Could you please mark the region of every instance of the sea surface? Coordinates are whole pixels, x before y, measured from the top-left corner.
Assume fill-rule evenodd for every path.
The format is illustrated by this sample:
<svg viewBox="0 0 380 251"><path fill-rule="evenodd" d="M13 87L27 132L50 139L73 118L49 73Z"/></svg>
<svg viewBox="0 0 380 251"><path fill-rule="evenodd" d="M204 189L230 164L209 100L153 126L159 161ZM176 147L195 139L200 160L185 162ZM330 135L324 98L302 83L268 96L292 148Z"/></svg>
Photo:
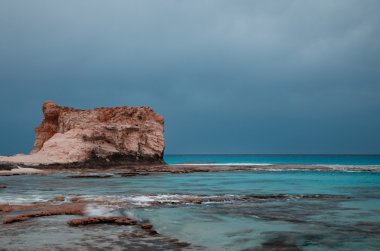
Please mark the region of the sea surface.
<svg viewBox="0 0 380 251"><path fill-rule="evenodd" d="M100 179L75 179L66 177L71 173L62 173L46 176L20 176L0 177L0 184L5 184L8 188L0 190L0 203L22 204L46 201L57 196L89 198L103 203L92 203L87 209L87 215L124 215L151 222L162 237L139 237L132 226L98 225L75 228L67 226L66 221L79 216L56 216L36 218L23 222L8 225L0 224L0 250L311 250L380 250L380 172L304 171L236 171L180 174L152 174L147 176L119 177ZM375 165L380 162L378 156L341 156L306 156L298 159L294 156L261 156L256 155L222 156L204 156L200 157L177 155L164 158L169 163L258 163L305 164L308 157L308 164L328 164L341 165L346 164ZM218 198L217 202L210 202L201 204L183 203L163 203L158 205L151 202L177 202L187 198ZM173 245L173 239L192 244L187 247ZM238 198L252 198L246 201ZM0 212L0 221L3 216Z"/></svg>
<svg viewBox="0 0 380 251"><path fill-rule="evenodd" d="M370 166L380 166L380 155L332 155L324 154L326 155L284 154L217 154L213 155L191 154L186 155L166 155L164 159L169 164L181 164L204 165L212 164L221 165L231 164L238 165L238 164L245 165L269 165L282 164L313 165L346 165L353 166L351 165Z"/></svg>

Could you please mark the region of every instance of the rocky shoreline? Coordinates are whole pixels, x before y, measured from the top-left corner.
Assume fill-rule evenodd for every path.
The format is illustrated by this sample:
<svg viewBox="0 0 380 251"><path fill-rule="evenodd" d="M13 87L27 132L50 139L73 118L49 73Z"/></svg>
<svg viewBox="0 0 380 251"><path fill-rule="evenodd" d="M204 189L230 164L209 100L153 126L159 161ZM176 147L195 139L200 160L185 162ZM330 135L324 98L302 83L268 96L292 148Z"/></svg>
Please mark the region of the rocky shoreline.
<svg viewBox="0 0 380 251"><path fill-rule="evenodd" d="M259 194L243 195L225 195L211 196L199 194L194 194L183 197L176 197L176 195L164 197L161 199L148 201L144 204L134 204L129 201L114 201L108 197L98 198L90 198L78 196L65 197L61 196L50 199L45 202L37 202L30 204L0 204L0 213L6 214L3 218L3 224L9 224L27 221L33 218L62 215L67 215L84 216L80 218L71 219L66 223L72 226L88 225L93 224L107 224L130 225L137 225L144 229L149 230L151 234L158 234L153 230L153 226L148 222L121 216L88 216L88 205L108 206L124 208L152 207L169 206L180 206L196 204L218 203L241 202L254 202L278 200L302 199L313 200L325 200L340 201L352 199L348 196L323 194L300 194L296 195L280 194L269 194L263 195Z"/></svg>
<svg viewBox="0 0 380 251"><path fill-rule="evenodd" d="M2 224L10 225L11 224L19 224L30 220L33 218L64 215L76 216L81 218L70 218L67 222L68 227L83 227L89 225L99 225L103 224L107 225L111 224L122 227L123 226L131 226L140 229L139 235L130 236L135 239L151 237L163 239L166 243L172 244L175 248L181 248L188 247L192 244L162 235L156 231L151 223L146 220L139 220L124 216L88 216L86 209L89 203L73 198L70 202L65 202L65 197L57 197L43 203L25 204L21 205L5 204L0 204L0 217L3 213Z"/></svg>
<svg viewBox="0 0 380 251"><path fill-rule="evenodd" d="M15 235L25 236L34 231L46 234L49 228L60 229L57 235L61 235L68 240L64 247L74 249L71 245L72 232L88 234L78 241L75 247L99 247L101 242L99 238L110 238L106 243L130 248L137 244L142 246L141 250L166 250L160 249L164 244L167 250L196 249L199 243L180 235L176 235L165 231L165 225L150 214L141 213L152 211L160 213L181 210L185 212L192 210L202 213L208 212L210 219L219 211L218 217L229 213L249 217L250 213L264 221L300 225L309 223L309 215L313 215L316 207L320 210L337 209L341 202L354 202L360 198L358 193L341 194L334 191L325 193L324 191L296 190L292 192L280 189L264 192L259 189L242 190L235 194L226 189L217 193L212 190L193 190L189 192L183 188L177 190L176 183L165 191L159 189L143 191L145 187L164 183L167 179L182 180L189 174L187 181L181 181L184 187L196 180L211 180L217 172L232 172L219 174L220 184L231 182L226 177L236 175L240 177L247 175L255 176L268 175L265 171L305 171L316 170L324 172L339 171L330 166L280 165L245 166L233 165L224 166L218 165L144 165L140 164L107 168L53 168L37 169L17 168L18 175L25 174L42 175L47 177L1 177L0 191L6 195L0 206L0 223L3 235L2 242L12 245L6 238ZM29 179L32 184L24 184L29 187L34 187L36 194L41 195L40 191L41 187L35 187L36 184L52 184L52 190L44 190L41 197L26 197L16 200L8 195L17 197L17 186ZM274 238L260 242L263 248L270 247L274 250L296 246L296 242L278 241ZM268 177L263 180L255 178L253 183L258 183L265 187L270 185L273 180ZM48 247L36 242L31 250L37 250L41 247ZM368 172L378 172L380 167L369 167ZM84 184L91 185L91 189L84 191L79 190L85 188ZM365 231L373 225L359 227ZM72 185L76 189L64 190ZM354 172L360 167L351 167ZM199 175L189 175L198 171ZM103 193L105 187L110 192ZM278 182L287 182L286 178ZM53 244L60 248L62 244ZM123 188L116 188L123 183ZM290 212L285 212L288 205ZM318 222L318 227L325 226ZM22 241L20 236L17 241Z"/></svg>
<svg viewBox="0 0 380 251"><path fill-rule="evenodd" d="M268 194L264 195L260 194L242 195L211 195L195 194L181 197L177 195L163 197L162 194L160 199L148 201L144 204L136 204L132 201L124 200L115 200L105 197L93 198L78 196L71 196L67 197L63 196L52 198L44 202L37 202L29 204L0 204L0 215L2 219L2 224L22 227L24 222L28 222L34 218L59 216L66 215L71 217L66 220L66 224L70 227L85 227L91 225L114 225L118 227L128 226L136 228L139 232L139 236L131 236L131 238L145 238L149 237L160 238L166 238L166 242L173 244L176 248L182 248L191 247L190 243L184 242L177 239L161 235L148 220L143 220L129 216L121 215L116 215L110 216L89 214L89 207L94 205L117 209L117 208L128 209L150 207L156 208L161 207L176 207L213 203L221 203L221 204L234 202L247 203L258 203L274 201L300 200L331 201L346 201L352 199L347 196L324 194L300 194L296 195L278 194ZM300 220L293 217L285 219L290 222L300 222Z"/></svg>
<svg viewBox="0 0 380 251"><path fill-rule="evenodd" d="M28 168L36 168L44 170L49 169L77 169L94 168L103 169L115 167L134 165L142 166L145 165L162 165L166 163L160 158L156 156L142 156L126 155L117 154L110 156L106 159L97 157L94 157L82 162L57 163L41 164L37 163L31 164L20 162L16 162L0 161L0 170L10 170L17 167Z"/></svg>
<svg viewBox="0 0 380 251"><path fill-rule="evenodd" d="M74 178L106 178L119 176L124 177L131 177L141 175L148 175L156 173L181 174L200 172L223 172L246 171L325 171L368 172L380 172L380 166L343 166L302 165L178 165L156 164L145 164L139 163L137 164L124 165L109 167L99 166L95 165L91 166L69 165L42 165L30 167L25 167L25 165L0 165L0 176L21 175L35 174L44 175L60 172L80 172L82 175L74 175ZM95 175L98 173L112 173L112 175L103 175L105 174Z"/></svg>

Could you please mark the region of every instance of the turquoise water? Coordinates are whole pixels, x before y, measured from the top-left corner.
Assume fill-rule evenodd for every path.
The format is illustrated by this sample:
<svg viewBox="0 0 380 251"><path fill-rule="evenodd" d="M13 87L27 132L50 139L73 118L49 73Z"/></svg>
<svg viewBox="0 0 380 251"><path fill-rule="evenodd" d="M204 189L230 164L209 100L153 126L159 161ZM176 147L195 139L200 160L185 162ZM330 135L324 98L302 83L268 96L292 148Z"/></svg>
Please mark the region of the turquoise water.
<svg viewBox="0 0 380 251"><path fill-rule="evenodd" d="M380 172L341 172L293 171L272 172L268 171L256 171L254 172L231 172L172 174L158 174L125 178L118 177L105 179L69 179L65 173L48 176L24 176L0 177L0 184L5 184L8 188L0 190L0 203L27 203L47 200L56 196L74 197L79 196L101 201L118 202L117 206L111 203L98 205L88 209L88 214L120 215L131 215L142 220L149 220L160 234L191 243L190 250L380 250ZM11 250L15 250L20 240L28 239L28 250L37 250L51 246L55 237L66 243L86 243L93 248L100 244L96 242L102 232L112 240L102 240L112 246L114 250L144 250L135 249L117 234L111 231L122 231L120 227L84 228L83 232L69 229L64 223L68 216L61 221L62 227L55 227L51 233L43 232L46 239L43 244L31 237L43 230L21 231L1 224L0 231L0 242ZM152 201L178 200L189 197L198 198L209 196L224 198L243 196L273 196L245 201L225 201L200 204L173 204L151 205ZM59 222L60 218L33 219L33 223L46 227L53 222ZM153 242L153 246L145 247L145 250L159 250L164 244L160 242ZM326 195L318 197L301 197L305 195ZM85 248L81 246L73 246L74 249ZM275 197L284 193L286 197ZM164 250L172 249L168 245ZM74 236L71 231L77 231Z"/></svg>
<svg viewBox="0 0 380 251"><path fill-rule="evenodd" d="M238 154L236 155L165 155L165 161L169 164L302 164L307 165L311 164L316 165L316 164L325 165L380 165L380 155L295 155L285 155L255 154Z"/></svg>

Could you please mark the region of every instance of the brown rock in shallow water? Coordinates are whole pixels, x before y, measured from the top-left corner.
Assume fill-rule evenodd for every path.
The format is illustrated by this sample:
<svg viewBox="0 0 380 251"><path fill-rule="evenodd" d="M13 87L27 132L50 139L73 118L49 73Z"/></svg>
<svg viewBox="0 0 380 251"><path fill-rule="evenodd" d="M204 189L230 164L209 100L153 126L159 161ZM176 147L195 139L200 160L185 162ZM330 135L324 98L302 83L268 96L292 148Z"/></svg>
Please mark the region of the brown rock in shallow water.
<svg viewBox="0 0 380 251"><path fill-rule="evenodd" d="M130 172L126 173L120 173L118 174L122 177L128 177L139 176L143 176L150 175L150 173L146 172Z"/></svg>
<svg viewBox="0 0 380 251"><path fill-rule="evenodd" d="M120 173L118 174L122 177L133 177L139 175L136 173Z"/></svg>
<svg viewBox="0 0 380 251"><path fill-rule="evenodd" d="M16 216L14 217L8 217L3 220L3 223L6 224L10 224L12 223L25 221L29 219L29 217L20 216Z"/></svg>
<svg viewBox="0 0 380 251"><path fill-rule="evenodd" d="M21 214L13 216L4 217L3 222L4 224L8 224L28 220L29 218L38 217L58 215L83 215L85 210L85 204L81 203L66 203L64 204L56 205L42 204L20 205L10 205L6 204L4 205L0 205L0 211L7 212L17 211L30 210L35 210L35 212Z"/></svg>
<svg viewBox="0 0 380 251"><path fill-rule="evenodd" d="M48 202L61 202L65 200L65 197L61 196L57 197L56 197L52 199L48 200Z"/></svg>
<svg viewBox="0 0 380 251"><path fill-rule="evenodd" d="M113 175L105 174L78 174L74 175L70 175L66 177L73 178L108 178L113 177Z"/></svg>
<svg viewBox="0 0 380 251"><path fill-rule="evenodd" d="M177 242L175 243L178 247L183 248L191 246L191 244L186 242Z"/></svg>
<svg viewBox="0 0 380 251"><path fill-rule="evenodd" d="M153 225L149 223L144 223L140 225L142 229L152 229L153 227Z"/></svg>
<svg viewBox="0 0 380 251"><path fill-rule="evenodd" d="M151 235L158 235L159 233L155 230L150 230L149 233Z"/></svg>
<svg viewBox="0 0 380 251"><path fill-rule="evenodd" d="M0 204L0 212L5 212L5 213L13 211L12 206L8 204Z"/></svg>
<svg viewBox="0 0 380 251"><path fill-rule="evenodd" d="M110 223L122 225L136 225L138 221L125 217L112 217L99 216L95 217L91 217L76 219L72 219L67 222L71 226L76 226L94 224L110 224Z"/></svg>
<svg viewBox="0 0 380 251"><path fill-rule="evenodd" d="M0 185L0 189L5 188L8 186L1 184Z"/></svg>
<svg viewBox="0 0 380 251"><path fill-rule="evenodd" d="M296 243L295 244L292 240L280 239L275 239L273 240L269 240L263 243L261 248L253 249L256 250L267 250L286 251L302 251L302 249L298 247Z"/></svg>
<svg viewBox="0 0 380 251"><path fill-rule="evenodd" d="M104 166L136 162L147 163L162 163L164 148L164 121L163 117L154 112L150 107L131 107L99 108L91 110L80 110L68 107L63 107L59 106L53 102L49 101L43 104L44 119L40 126L36 129L36 138L33 151L30 155L17 155L10 157L0 157L0 162L5 163L19 163L27 165L54 165L71 164L70 167L76 164L82 167L87 163L92 166L96 165Z"/></svg>
<svg viewBox="0 0 380 251"><path fill-rule="evenodd" d="M0 176L12 176L19 175L21 174L17 173L6 172L4 173L0 173Z"/></svg>

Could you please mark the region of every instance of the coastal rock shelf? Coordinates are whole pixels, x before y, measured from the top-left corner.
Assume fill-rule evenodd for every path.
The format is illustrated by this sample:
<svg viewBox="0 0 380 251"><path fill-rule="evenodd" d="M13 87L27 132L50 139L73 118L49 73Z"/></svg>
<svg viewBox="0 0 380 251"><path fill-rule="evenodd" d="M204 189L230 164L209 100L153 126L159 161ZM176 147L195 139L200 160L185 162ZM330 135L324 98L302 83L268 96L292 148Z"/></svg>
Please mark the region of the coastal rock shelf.
<svg viewBox="0 0 380 251"><path fill-rule="evenodd" d="M379 250L379 196L380 172L305 171L254 171L247 169L232 171L225 167L215 166L219 171L205 172L206 166L185 166L186 171L172 174L171 170L181 167L160 165L161 172L139 175L147 173L149 168L144 165L136 169L130 164L127 168L87 169L68 171L45 170L46 175L0 177L0 183L8 187L0 190L0 243L8 250L57 250L97 250L111 248L119 250L221 250ZM113 177L96 179L92 176L105 174ZM71 178L67 176L82 174L81 178ZM87 179L83 174L93 175Z"/></svg>
<svg viewBox="0 0 380 251"><path fill-rule="evenodd" d="M17 155L9 157L0 157L0 169L7 169L13 164L28 166L65 166L69 167L104 166L111 166L135 163L163 163L164 143L164 119L149 107L131 107L99 108L91 110L81 110L68 107L62 107L50 101L43 103L44 118L40 126L35 129L36 137L33 151L28 155Z"/></svg>
<svg viewBox="0 0 380 251"><path fill-rule="evenodd" d="M11 224L22 224L18 226L23 226L22 223L31 219L32 218L63 215L70 215L83 216L80 218L72 218L67 221L67 226L74 227L92 225L106 225L133 226L135 231L141 230L137 233L132 232L132 233L125 232L122 234L127 234L128 240L138 241L139 239L158 238L165 243L174 246L169 250L176 250L183 247L189 247L191 243L183 242L175 238L171 238L160 234L154 229L152 224L145 220L141 221L129 217L123 216L87 216L86 208L88 208L88 204L81 202L75 201L64 203L65 197L55 197L48 201L38 203L17 205L5 204L0 204L0 220L2 217L2 224L10 225ZM52 204L50 203L63 202L58 204Z"/></svg>

